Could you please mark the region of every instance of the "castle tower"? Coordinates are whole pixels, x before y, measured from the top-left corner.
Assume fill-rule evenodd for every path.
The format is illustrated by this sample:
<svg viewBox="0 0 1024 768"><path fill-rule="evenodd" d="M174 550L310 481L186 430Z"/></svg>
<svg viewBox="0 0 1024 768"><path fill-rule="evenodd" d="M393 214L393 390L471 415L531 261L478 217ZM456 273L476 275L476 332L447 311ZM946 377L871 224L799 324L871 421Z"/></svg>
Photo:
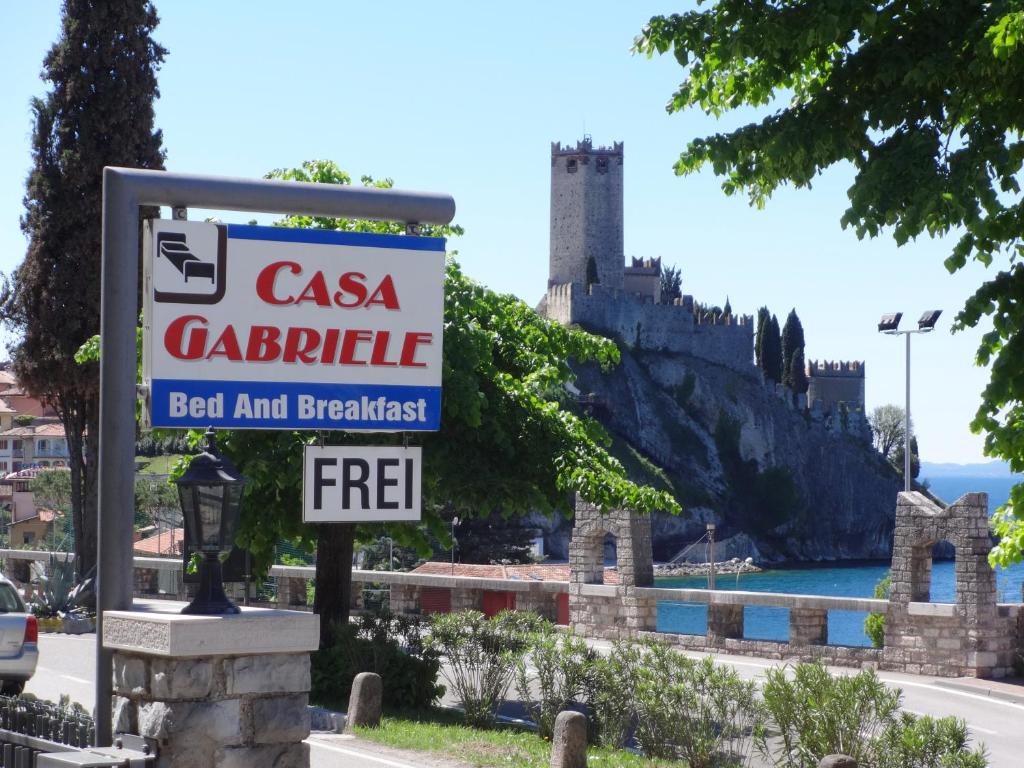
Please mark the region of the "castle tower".
<svg viewBox="0 0 1024 768"><path fill-rule="evenodd" d="M823 361L811 360L807 368L808 384L807 401L810 408L818 401L824 412L844 402L850 411L865 412L865 361Z"/></svg>
<svg viewBox="0 0 1024 768"><path fill-rule="evenodd" d="M623 212L623 142L617 142L611 147L593 147L590 137L586 137L573 148L554 142L551 149L551 192L549 285L569 283L587 284L588 260L593 259L599 283L605 288L621 289L623 285L624 255Z"/></svg>

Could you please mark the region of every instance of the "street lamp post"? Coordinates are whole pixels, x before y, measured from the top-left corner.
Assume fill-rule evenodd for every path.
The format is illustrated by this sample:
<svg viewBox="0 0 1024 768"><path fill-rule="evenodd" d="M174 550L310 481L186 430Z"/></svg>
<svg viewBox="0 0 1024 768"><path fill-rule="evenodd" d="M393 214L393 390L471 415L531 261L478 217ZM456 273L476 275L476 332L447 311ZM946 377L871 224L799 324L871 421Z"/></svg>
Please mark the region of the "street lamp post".
<svg viewBox="0 0 1024 768"><path fill-rule="evenodd" d="M899 330L898 327L903 316L900 312L883 315L878 325L879 332L891 335L904 335L906 339L905 345L906 351L905 404L904 477L904 490L909 492L912 488L911 461L910 401L911 363L911 334L918 333L926 333L933 330L942 310L930 310L923 313L919 319L917 329Z"/></svg>
<svg viewBox="0 0 1024 768"><path fill-rule="evenodd" d="M242 495L246 481L227 457L223 456L217 448L214 429L210 428L206 433L207 444L204 452L192 458L185 473L176 480L182 511L186 538L192 551L200 554L199 569L200 583L194 600L180 612L187 614L216 615L240 613L240 609L231 602L224 592L220 556L231 550L239 519Z"/></svg>
<svg viewBox="0 0 1024 768"><path fill-rule="evenodd" d="M451 522L451 534L452 538L451 555L451 573L454 574L454 570L455 552L457 543L455 536L455 528L460 525L460 520L458 516L454 516Z"/></svg>

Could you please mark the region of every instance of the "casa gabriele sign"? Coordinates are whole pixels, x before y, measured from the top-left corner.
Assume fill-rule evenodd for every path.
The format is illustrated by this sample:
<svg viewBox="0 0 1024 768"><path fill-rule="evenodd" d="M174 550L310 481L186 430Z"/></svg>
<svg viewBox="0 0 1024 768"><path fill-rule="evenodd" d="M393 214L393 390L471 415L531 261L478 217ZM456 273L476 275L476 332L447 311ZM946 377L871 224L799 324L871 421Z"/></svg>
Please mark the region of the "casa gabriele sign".
<svg viewBox="0 0 1024 768"><path fill-rule="evenodd" d="M148 222L144 247L144 380L148 388L148 412L153 427L190 428L209 426L231 428L396 431L438 430L440 422L443 305L444 239L436 238L160 220Z"/></svg>

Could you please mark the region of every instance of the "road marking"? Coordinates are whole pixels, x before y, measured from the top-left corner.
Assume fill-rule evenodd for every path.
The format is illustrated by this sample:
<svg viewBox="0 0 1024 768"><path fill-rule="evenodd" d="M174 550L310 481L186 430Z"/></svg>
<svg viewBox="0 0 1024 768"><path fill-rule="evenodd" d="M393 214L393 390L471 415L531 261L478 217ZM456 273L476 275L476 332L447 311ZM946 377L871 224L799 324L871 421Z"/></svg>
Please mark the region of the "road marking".
<svg viewBox="0 0 1024 768"><path fill-rule="evenodd" d="M997 704L1019 710L1024 712L1024 705L1011 702L992 696L985 696L958 690L940 685L914 682L911 681L882 678L886 682L893 684L895 686L906 686L930 689L945 694L950 694L993 704Z"/></svg>
<svg viewBox="0 0 1024 768"><path fill-rule="evenodd" d="M93 684L94 680L81 678L64 674L56 670L40 666L36 669L59 677L83 684Z"/></svg>
<svg viewBox="0 0 1024 768"><path fill-rule="evenodd" d="M310 740L306 742L311 746L342 754L367 760L394 768L418 768L409 764L397 762L383 758L373 756L369 754L362 752L329 745L319 742Z"/></svg>

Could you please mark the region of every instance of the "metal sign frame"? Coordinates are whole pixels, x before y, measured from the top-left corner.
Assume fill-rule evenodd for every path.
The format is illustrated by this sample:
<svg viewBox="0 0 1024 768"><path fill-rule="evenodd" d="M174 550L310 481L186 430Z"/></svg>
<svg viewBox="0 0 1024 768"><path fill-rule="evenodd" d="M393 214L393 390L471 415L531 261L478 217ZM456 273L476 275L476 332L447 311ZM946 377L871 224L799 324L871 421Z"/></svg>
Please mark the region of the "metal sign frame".
<svg viewBox="0 0 1024 768"><path fill-rule="evenodd" d="M136 381L137 363L135 330L139 310L138 297L140 253L139 208L145 206L207 209L400 221L412 226L423 223L448 224L455 215L455 203L450 195L276 180L257 180L113 167L105 167L103 174L100 392L99 501L97 576L96 704L95 713L97 747L112 745L112 653L103 648L103 611L132 609L133 596L133 556L132 541Z"/></svg>

